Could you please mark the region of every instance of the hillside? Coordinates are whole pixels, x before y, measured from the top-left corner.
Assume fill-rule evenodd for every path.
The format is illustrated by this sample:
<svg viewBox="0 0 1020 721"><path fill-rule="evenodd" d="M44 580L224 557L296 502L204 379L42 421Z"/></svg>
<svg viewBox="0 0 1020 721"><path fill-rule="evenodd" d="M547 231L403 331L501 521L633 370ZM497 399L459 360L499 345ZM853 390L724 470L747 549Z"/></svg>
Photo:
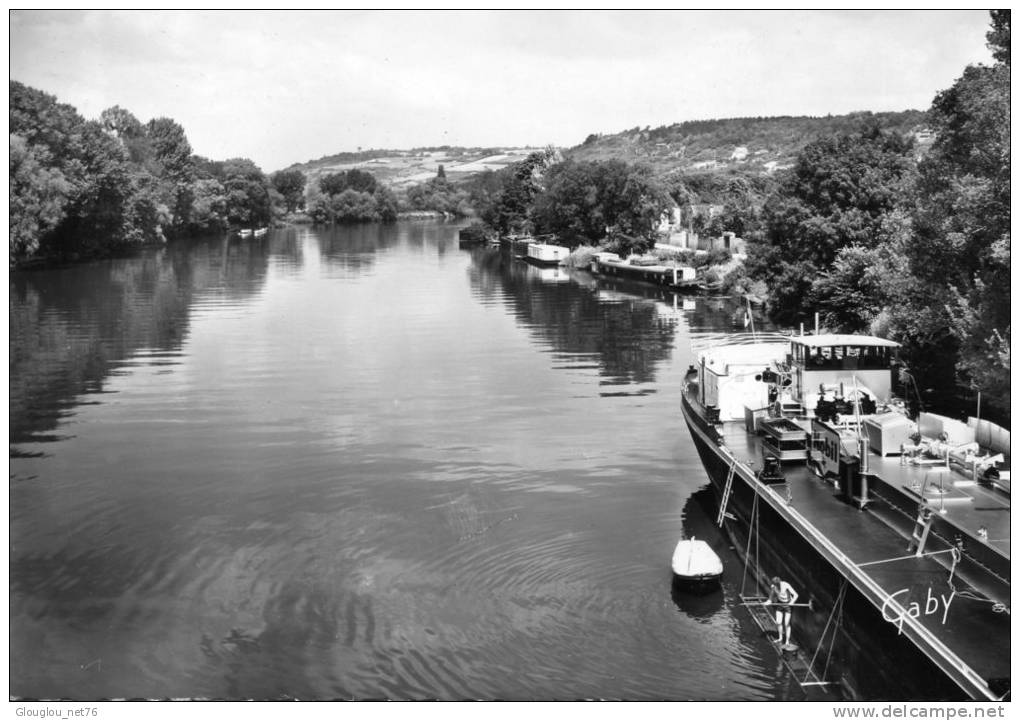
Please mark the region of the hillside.
<svg viewBox="0 0 1020 721"><path fill-rule="evenodd" d="M375 150L341 153L290 166L286 170L299 170L311 179L317 178L322 174L340 172L356 168L373 174L380 182L396 188L425 181L436 176L439 166L443 166L448 179L453 182L464 180L486 170L498 170L523 159L538 148L467 148L443 146L436 148L419 148L408 150Z"/></svg>
<svg viewBox="0 0 1020 721"><path fill-rule="evenodd" d="M613 134L591 135L581 144L563 152L576 160L604 160L612 158L649 164L660 176L675 171L711 174L730 171L752 174L769 174L789 166L803 147L818 137L852 130L867 122L875 122L884 130L920 137L922 149L929 140L924 134L926 113L909 109L902 112L874 113L864 112L838 116L743 118L691 121L655 128L635 128ZM498 170L523 159L538 148L470 148L444 146L399 150L376 149L340 153L293 165L286 169L297 169L314 179L325 173L339 172L355 168L370 172L380 181L397 189L435 177L439 166L443 166L448 179L454 182L466 180L485 170Z"/></svg>
<svg viewBox="0 0 1020 721"><path fill-rule="evenodd" d="M864 112L838 116L745 118L692 121L654 128L635 128L611 135L591 135L580 145L565 152L576 160L603 160L612 158L649 164L660 175L677 169L689 172L716 172L728 170L769 173L789 166L803 147L819 137L853 130L868 122L877 123L883 130L915 135L924 144L930 140L924 132L926 128L926 112L908 110L901 112L874 113Z"/></svg>

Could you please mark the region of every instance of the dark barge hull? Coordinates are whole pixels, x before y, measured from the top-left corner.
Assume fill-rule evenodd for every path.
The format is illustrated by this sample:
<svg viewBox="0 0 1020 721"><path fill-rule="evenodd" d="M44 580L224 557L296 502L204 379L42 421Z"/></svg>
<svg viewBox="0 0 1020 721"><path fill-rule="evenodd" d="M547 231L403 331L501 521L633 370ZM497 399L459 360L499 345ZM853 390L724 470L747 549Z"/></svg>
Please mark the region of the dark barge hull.
<svg viewBox="0 0 1020 721"><path fill-rule="evenodd" d="M838 688L837 696L865 700L988 700L1009 692L1009 679L987 684L996 693L991 698L979 682L968 686L969 682L924 651L908 631L900 633L896 625L883 617L883 610L857 577L840 562L838 549L828 548L790 518L790 514L747 472L735 472L726 509L725 532L754 578L763 590L768 587L768 578L776 574L791 582L801 595L801 601L811 600L811 608L794 609L794 636L811 657L818 659L817 673ZM681 403L684 417L718 500L722 497L731 465L731 458L723 448L719 431L696 410L685 392ZM860 512L848 506L843 506L849 517ZM839 603L840 590L845 588L843 602ZM838 616L840 624L829 626Z"/></svg>
<svg viewBox="0 0 1020 721"><path fill-rule="evenodd" d="M522 255L516 255L517 258L537 267L548 268L563 266L563 261L559 259L548 260L540 259L524 254Z"/></svg>

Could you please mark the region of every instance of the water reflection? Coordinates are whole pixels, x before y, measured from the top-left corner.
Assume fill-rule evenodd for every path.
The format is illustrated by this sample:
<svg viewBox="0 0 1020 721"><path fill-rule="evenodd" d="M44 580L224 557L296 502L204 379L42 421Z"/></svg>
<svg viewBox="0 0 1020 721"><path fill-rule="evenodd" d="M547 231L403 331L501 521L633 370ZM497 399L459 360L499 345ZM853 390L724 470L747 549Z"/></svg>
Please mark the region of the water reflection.
<svg viewBox="0 0 1020 721"><path fill-rule="evenodd" d="M343 271L350 277L355 277L364 273L375 264L377 256L396 246L401 236L396 225L360 224L351 226L336 226L314 229L314 235L316 239L323 264L328 268ZM402 229L409 244L420 244L424 235L422 229L413 227Z"/></svg>
<svg viewBox="0 0 1020 721"><path fill-rule="evenodd" d="M663 312L660 303L634 294L609 295L584 272L553 269L552 273L540 271L513 257L508 248L477 248L471 250L472 264L468 270L472 291L485 302L502 302L509 306L517 320L557 352L597 358L604 385L635 385L655 382L657 365L671 357L677 325L677 317Z"/></svg>
<svg viewBox="0 0 1020 721"><path fill-rule="evenodd" d="M706 487L690 495L683 505L682 518L683 539L699 539L706 542L712 550L722 559L728 559L729 553L725 539L709 517L705 504L709 499L711 490ZM726 611L724 603L724 592L722 586L705 588L699 592L694 592L674 577L671 586L671 598L678 609L700 622L708 622L716 616Z"/></svg>
<svg viewBox="0 0 1020 721"><path fill-rule="evenodd" d="M711 541L712 524L682 507L705 476L675 407L686 357L687 314L671 304L602 286L585 273L549 274L496 254L453 252L457 229L440 223L401 223L393 226L275 231L260 239L209 239L130 259L12 277L12 444L29 456L11 458L11 602L12 694L49 697L572 699L766 699L775 696L770 664L736 620L734 567L728 563L721 608L694 604L678 609L665 587L671 550L683 532Z"/></svg>
<svg viewBox="0 0 1020 721"><path fill-rule="evenodd" d="M9 370L11 455L20 455L19 444L64 438L51 432L82 403L81 395L104 393L107 377L129 364L173 366L188 331L190 307L204 296L213 295L219 303L240 303L257 294L265 281L268 255L264 246L219 239L204 239L122 259L73 267L11 273L9 287L10 353Z"/></svg>
<svg viewBox="0 0 1020 721"><path fill-rule="evenodd" d="M671 599L678 609L690 617L702 623L707 623L725 610L723 591L719 588L714 588L702 590L694 589L687 586L674 577L671 583Z"/></svg>

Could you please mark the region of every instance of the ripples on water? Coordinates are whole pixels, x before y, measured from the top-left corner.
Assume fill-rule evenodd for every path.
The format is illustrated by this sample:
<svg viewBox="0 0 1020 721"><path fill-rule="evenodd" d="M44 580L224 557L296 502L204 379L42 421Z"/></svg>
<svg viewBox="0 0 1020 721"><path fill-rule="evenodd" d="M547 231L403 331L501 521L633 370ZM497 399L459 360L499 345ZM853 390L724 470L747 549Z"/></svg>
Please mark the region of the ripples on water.
<svg viewBox="0 0 1020 721"><path fill-rule="evenodd" d="M704 537L723 555L730 553L693 495L706 479L679 413L680 380L690 360L691 335L734 328L734 310L723 302L686 301L639 287L606 284L578 271L538 271L497 250L459 251L454 227L433 222L326 231L290 230L247 241L209 239L129 259L11 276L11 691L18 697L109 698L765 699L797 697L750 623L734 610L740 572L730 555L724 592L694 598L672 590L669 558L680 535Z"/></svg>

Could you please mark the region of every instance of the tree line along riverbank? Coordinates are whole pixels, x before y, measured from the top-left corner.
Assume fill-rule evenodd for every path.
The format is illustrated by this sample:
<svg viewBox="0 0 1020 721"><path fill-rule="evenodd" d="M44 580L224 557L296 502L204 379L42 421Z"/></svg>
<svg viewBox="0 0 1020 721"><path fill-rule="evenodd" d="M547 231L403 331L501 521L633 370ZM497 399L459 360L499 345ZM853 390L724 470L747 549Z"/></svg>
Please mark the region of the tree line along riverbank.
<svg viewBox="0 0 1020 721"><path fill-rule="evenodd" d="M731 231L746 241L747 261L726 276L726 291L760 299L774 322L791 327L819 316L826 329L843 332L868 332L900 341L914 400L946 412L972 412L981 392L983 415L1008 424L1010 404L1010 12L993 10L986 39L995 63L966 67L952 86L938 93L926 113L924 135L883 127L881 116L857 113L836 132L805 142L788 168L774 172L699 172L592 154L598 138L569 150L545 148L499 170L486 170L454 183L440 164L434 177L397 188L380 182L370 171L354 167L308 176L294 168L267 175L250 159L210 160L194 154L182 126L167 117L142 122L120 106L105 109L98 120L87 120L54 97L14 81L10 82L10 265L89 259L182 237L283 222L333 223L395 220L410 213L477 218L483 233L548 235L570 248L589 246L625 254L651 251L664 218L673 218L690 232L711 235Z"/></svg>

